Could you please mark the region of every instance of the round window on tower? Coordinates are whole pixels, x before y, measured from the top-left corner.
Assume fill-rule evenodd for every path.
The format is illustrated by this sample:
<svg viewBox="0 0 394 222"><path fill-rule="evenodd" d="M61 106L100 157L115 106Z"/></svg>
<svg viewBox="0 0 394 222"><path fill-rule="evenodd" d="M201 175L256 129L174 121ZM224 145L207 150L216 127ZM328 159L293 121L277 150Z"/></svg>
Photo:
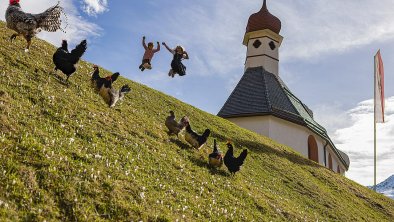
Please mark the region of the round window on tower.
<svg viewBox="0 0 394 222"><path fill-rule="evenodd" d="M254 41L253 45L256 49L260 47L262 45L261 41L257 39L257 40Z"/></svg>
<svg viewBox="0 0 394 222"><path fill-rule="evenodd" d="M269 43L269 45L272 51L273 50L277 47L276 46L275 43L272 41Z"/></svg>

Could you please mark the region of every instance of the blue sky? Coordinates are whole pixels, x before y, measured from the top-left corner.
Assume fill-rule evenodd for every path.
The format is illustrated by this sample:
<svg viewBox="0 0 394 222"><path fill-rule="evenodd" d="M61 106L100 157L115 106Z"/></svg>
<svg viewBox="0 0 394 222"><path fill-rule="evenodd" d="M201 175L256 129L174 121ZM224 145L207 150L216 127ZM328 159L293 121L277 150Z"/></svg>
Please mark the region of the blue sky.
<svg viewBox="0 0 394 222"><path fill-rule="evenodd" d="M62 0L61 4L65 7L69 20L68 34L58 33L43 33L39 36L58 46L63 38L69 39L72 45L87 37L89 48L84 59L99 65L114 72L119 72L125 77L147 85L213 114L218 112L241 77L243 72L246 49L242 44L248 17L261 8L262 0L141 0ZM277 16L282 22L281 34L284 38L280 51L280 76L294 93L315 112L315 117L328 131L338 148L350 153L352 164L347 176L365 185L373 183L370 158L372 147L369 132L373 131L364 112L371 116L369 100L373 97L373 57L377 50L381 48L386 72L386 98L394 97L393 76L394 43L394 2L390 0L382 0L373 2L366 0L331 1L323 0L267 0L268 6L271 13ZM188 68L186 77L169 78L167 74L170 67L171 54L163 48L153 59L153 70L141 73L138 69L143 53L141 39L144 34L148 41L166 41L169 46L183 45L189 53L191 60L183 62ZM378 181L382 181L394 173L389 163L394 161L394 148L391 144L394 136L394 125L391 121L382 126L382 159ZM58 1L42 0L28 1L21 0L22 7L28 12L41 12ZM393 108L394 102L388 100L388 120L394 119ZM8 1L2 1L0 8L1 14L5 10ZM358 137L353 137L361 128L362 132Z"/></svg>

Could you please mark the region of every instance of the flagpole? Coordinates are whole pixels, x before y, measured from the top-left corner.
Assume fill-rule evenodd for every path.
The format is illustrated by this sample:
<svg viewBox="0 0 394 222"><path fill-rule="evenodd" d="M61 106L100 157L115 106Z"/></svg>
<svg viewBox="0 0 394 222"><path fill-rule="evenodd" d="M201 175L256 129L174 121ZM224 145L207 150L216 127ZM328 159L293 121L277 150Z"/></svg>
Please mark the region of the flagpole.
<svg viewBox="0 0 394 222"><path fill-rule="evenodd" d="M374 103L374 190L376 193L376 176L377 168L376 164L377 160L376 149L376 70L376 59L374 59L374 64L375 62L374 69Z"/></svg>

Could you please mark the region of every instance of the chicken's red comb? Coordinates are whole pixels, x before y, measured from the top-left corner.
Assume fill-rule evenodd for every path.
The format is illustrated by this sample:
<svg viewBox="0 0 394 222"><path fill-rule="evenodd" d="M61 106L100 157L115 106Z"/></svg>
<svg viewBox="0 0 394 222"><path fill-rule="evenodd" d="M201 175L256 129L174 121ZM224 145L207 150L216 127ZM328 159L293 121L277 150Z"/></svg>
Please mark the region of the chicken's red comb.
<svg viewBox="0 0 394 222"><path fill-rule="evenodd" d="M16 4L19 3L19 0L10 0L9 2L12 6L12 4Z"/></svg>

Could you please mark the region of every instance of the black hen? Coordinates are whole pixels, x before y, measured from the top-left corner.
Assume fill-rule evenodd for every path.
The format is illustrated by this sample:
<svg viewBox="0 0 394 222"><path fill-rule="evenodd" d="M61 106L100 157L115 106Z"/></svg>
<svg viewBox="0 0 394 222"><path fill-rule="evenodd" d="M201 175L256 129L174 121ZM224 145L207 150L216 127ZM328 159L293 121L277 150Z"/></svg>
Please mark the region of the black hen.
<svg viewBox="0 0 394 222"><path fill-rule="evenodd" d="M214 140L214 148L212 153L210 154L209 155L209 165L220 168L223 164L223 158L222 153L218 150L216 142L216 140Z"/></svg>
<svg viewBox="0 0 394 222"><path fill-rule="evenodd" d="M243 164L247 156L247 151L245 148L243 151L236 159L233 154L233 145L229 142L227 143L228 149L224 157L224 163L230 172L233 175L240 170L240 168Z"/></svg>
<svg viewBox="0 0 394 222"><path fill-rule="evenodd" d="M183 131L186 126L187 122L188 122L188 118L185 116L178 122L177 123L175 115L173 111L170 111L170 117L169 115L166 119L165 124L169 131L169 135L175 134L178 138L178 134L182 131Z"/></svg>
<svg viewBox="0 0 394 222"><path fill-rule="evenodd" d="M85 52L87 48L87 41L83 40L80 44L76 46L76 48L71 51L71 54L68 50L68 44L66 40L61 41L63 42L61 47L57 49L53 56L53 61L56 67L55 66L55 71L60 70L67 76L66 82L68 79L76 70L76 65L82 56Z"/></svg>
<svg viewBox="0 0 394 222"><path fill-rule="evenodd" d="M197 149L200 149L206 142L210 134L210 130L208 129L206 129L202 135L198 135L197 133L192 130L189 122L187 122L186 126L185 139L191 146Z"/></svg>
<svg viewBox="0 0 394 222"><path fill-rule="evenodd" d="M32 39L39 31L44 30L50 32L55 32L60 29L61 31L61 13L64 13L63 8L59 6L59 2L56 6L51 7L44 12L39 14L34 14L26 13L22 10L18 0L11 0L6 12L5 16L8 28L14 30L16 33L11 36L11 41L18 36L22 36L26 39L27 43L25 50L27 52L31 44Z"/></svg>
<svg viewBox="0 0 394 222"><path fill-rule="evenodd" d="M123 99L125 95L131 91L130 87L127 85L122 86L120 90L116 90L112 85L113 82L116 81L120 74L119 73L115 73L112 75L105 78L101 78L99 74L99 70L98 66L94 65L94 71L92 75L91 80L92 86L95 90L104 100L109 106L110 107L114 107L119 100Z"/></svg>

